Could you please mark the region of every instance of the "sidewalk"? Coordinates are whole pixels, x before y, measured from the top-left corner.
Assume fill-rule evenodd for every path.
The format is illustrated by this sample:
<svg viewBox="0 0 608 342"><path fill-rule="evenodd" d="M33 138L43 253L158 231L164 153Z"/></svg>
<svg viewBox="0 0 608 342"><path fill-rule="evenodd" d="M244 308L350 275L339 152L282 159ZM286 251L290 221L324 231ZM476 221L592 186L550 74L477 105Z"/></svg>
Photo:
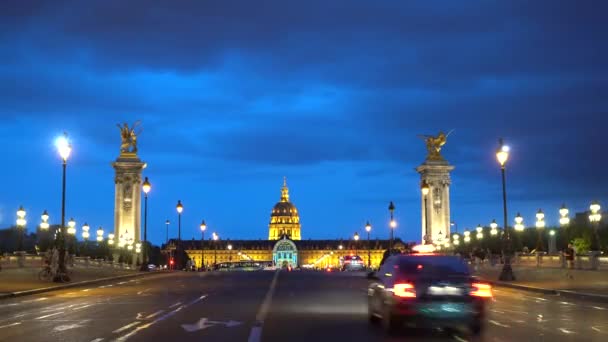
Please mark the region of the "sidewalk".
<svg viewBox="0 0 608 342"><path fill-rule="evenodd" d="M543 293L562 295L567 297L590 298L608 302L608 271L575 270L556 268L544 268L517 266L512 267L517 280L510 282L505 282L497 280L502 269L502 265L497 265L493 267L486 265L478 268L473 274L496 285Z"/></svg>
<svg viewBox="0 0 608 342"><path fill-rule="evenodd" d="M62 288L65 284L48 281L42 281L38 279L38 274L42 268L29 267L27 268L5 268L0 271L0 298L7 295L18 292L34 290L45 288ZM66 284L71 284L113 277L135 275L140 274L140 272L131 270L124 270L105 268L70 268L71 282Z"/></svg>

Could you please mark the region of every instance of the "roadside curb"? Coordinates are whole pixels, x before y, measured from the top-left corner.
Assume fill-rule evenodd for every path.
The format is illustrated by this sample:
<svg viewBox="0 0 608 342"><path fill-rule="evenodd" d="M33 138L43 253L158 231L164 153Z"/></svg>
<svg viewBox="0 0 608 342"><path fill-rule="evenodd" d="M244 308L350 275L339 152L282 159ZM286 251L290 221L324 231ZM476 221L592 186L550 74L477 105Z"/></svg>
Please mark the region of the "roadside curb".
<svg viewBox="0 0 608 342"><path fill-rule="evenodd" d="M566 298L581 299L587 300L591 300L608 303L608 295L594 294L574 291L568 290L560 290L543 288L524 285L515 284L506 282L498 281L494 281L484 280L495 286L511 288L530 292L546 294L554 295L559 296Z"/></svg>
<svg viewBox="0 0 608 342"><path fill-rule="evenodd" d="M110 277L96 279L83 281L61 285L35 289L13 292L8 293L0 294L0 300L42 293L77 287L89 285L96 284L108 281L125 279L139 277L162 274L167 274L163 272L142 272L139 273Z"/></svg>

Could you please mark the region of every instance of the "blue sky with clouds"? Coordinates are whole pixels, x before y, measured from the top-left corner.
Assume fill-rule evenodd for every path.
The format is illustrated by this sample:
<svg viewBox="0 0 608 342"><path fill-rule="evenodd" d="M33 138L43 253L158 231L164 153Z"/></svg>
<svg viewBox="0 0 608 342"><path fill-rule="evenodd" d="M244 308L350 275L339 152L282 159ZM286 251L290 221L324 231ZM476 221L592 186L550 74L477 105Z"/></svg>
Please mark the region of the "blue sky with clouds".
<svg viewBox="0 0 608 342"><path fill-rule="evenodd" d="M202 219L223 238L266 238L271 207L279 200L282 177L287 175L292 197L301 213L303 238L348 238L369 220L374 224L373 237L388 237L388 202L393 199L400 224L396 235L409 240L419 238L420 224L419 177L413 169L425 159L425 144L416 136L455 129L444 149L444 155L455 167L451 192L453 220L464 229L502 216L500 174L493 154L500 136L513 147L507 177L510 217L519 210L529 223L538 207L547 211L549 224L557 222L557 210L563 201L575 211L583 211L594 198L608 206L605 132L608 122L608 36L603 15L608 8L605 2L538 1L408 2L382 1L179 1L6 1L0 2L0 144L4 146L0 206L0 226L10 226L20 203L27 207L30 230L45 208L56 221L60 213L61 167L52 140L64 130L70 133L75 148L68 169L67 215L82 223L109 228L113 225L113 172L110 163L119 153L118 122L143 120L139 156L149 164L145 172L154 186L150 196L149 235L156 244L164 240L164 220L176 221L175 204L180 198L184 205L182 237L199 239L198 225Z"/></svg>

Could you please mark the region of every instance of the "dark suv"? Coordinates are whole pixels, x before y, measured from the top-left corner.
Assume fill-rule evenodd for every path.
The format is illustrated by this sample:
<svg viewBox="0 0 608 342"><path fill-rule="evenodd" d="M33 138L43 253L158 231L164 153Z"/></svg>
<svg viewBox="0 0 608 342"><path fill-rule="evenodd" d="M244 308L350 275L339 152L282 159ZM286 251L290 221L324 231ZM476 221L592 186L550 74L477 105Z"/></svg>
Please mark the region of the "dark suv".
<svg viewBox="0 0 608 342"><path fill-rule="evenodd" d="M491 285L479 281L472 277L467 266L459 257L427 254L421 255L412 254L390 256L375 274L370 274L369 278L373 280L368 289L368 302L369 318L372 323L381 321L386 331L391 332L404 325L422 327L436 327L461 329L466 328L476 336L482 331L486 304L492 297Z"/></svg>

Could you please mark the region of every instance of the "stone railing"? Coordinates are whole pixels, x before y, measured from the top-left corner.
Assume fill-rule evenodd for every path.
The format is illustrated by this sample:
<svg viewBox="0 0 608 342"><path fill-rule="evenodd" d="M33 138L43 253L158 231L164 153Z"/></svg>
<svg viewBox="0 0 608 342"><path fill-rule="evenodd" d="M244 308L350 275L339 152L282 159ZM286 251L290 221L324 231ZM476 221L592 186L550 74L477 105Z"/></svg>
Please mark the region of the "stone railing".
<svg viewBox="0 0 608 342"><path fill-rule="evenodd" d="M117 263L101 259L92 259L89 257L76 257L71 255L67 261L67 265L70 267L81 268L107 268L133 270L137 268L133 265L124 263ZM40 268L44 266L44 257L41 255L14 255L7 254L0 256L0 266L3 268L23 268L27 267L32 268Z"/></svg>
<svg viewBox="0 0 608 342"><path fill-rule="evenodd" d="M533 254L527 254L517 253L512 260L512 264L515 266L534 267L553 268L568 268L570 267L564 255L548 255L543 253ZM573 266L574 269L585 270L608 270L608 256L591 255L579 255L575 256ZM477 258L472 263L478 265L493 264L500 263L498 256L494 256L494 259L486 259L482 261Z"/></svg>

